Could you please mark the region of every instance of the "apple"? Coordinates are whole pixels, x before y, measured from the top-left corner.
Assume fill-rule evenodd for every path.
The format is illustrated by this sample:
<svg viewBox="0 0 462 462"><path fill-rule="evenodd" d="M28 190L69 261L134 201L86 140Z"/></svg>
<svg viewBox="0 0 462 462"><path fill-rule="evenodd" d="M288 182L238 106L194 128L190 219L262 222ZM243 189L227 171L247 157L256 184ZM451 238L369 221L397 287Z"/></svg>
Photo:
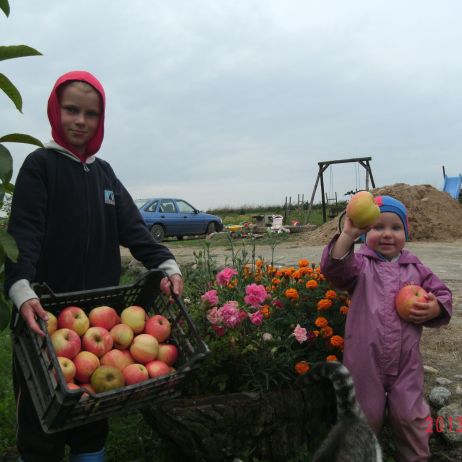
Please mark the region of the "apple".
<svg viewBox="0 0 462 462"><path fill-rule="evenodd" d="M80 387L85 389L88 392L95 394L95 390L93 388L90 383L84 383L80 385Z"/></svg>
<svg viewBox="0 0 462 462"><path fill-rule="evenodd" d="M76 367L74 363L71 359L62 356L58 356L57 359L59 363L62 372L65 380L67 383L71 382L74 378L76 371Z"/></svg>
<svg viewBox="0 0 462 462"><path fill-rule="evenodd" d="M58 316L58 328L68 328L74 330L80 337L84 334L89 327L89 320L84 310L79 307L75 306L68 306L61 311Z"/></svg>
<svg viewBox="0 0 462 462"><path fill-rule="evenodd" d="M74 331L70 329L66 328L62 328L55 331L51 336L51 340L52 344L57 356L62 356L66 357L70 359L74 358L81 349L81 340L78 334Z"/></svg>
<svg viewBox="0 0 462 462"><path fill-rule="evenodd" d="M129 365L122 371L124 376L126 385L129 385L141 382L149 379L149 375L148 371L144 365L135 363Z"/></svg>
<svg viewBox="0 0 462 462"><path fill-rule="evenodd" d="M82 345L84 350L94 353L96 356L101 357L111 349L113 345L113 341L111 336L108 330L102 327L94 326L96 327L90 327L85 333L82 338Z"/></svg>
<svg viewBox="0 0 462 462"><path fill-rule="evenodd" d="M162 361L158 360L154 360L149 362L145 365L150 377L153 378L159 377L167 375L171 373L171 369L169 365L168 365Z"/></svg>
<svg viewBox="0 0 462 462"><path fill-rule="evenodd" d="M116 325L110 330L110 334L114 341L113 347L121 350L128 349L131 344L134 337L134 333L132 328L125 324L121 323Z"/></svg>
<svg viewBox="0 0 462 462"><path fill-rule="evenodd" d="M158 347L157 359L166 363L167 365L172 366L176 361L178 357L178 349L176 345L170 344L161 343Z"/></svg>
<svg viewBox="0 0 462 462"><path fill-rule="evenodd" d="M157 354L158 350L158 342L156 338L148 334L138 334L134 339L130 347L130 352L132 356L135 361L140 363L145 364L152 360L156 359Z"/></svg>
<svg viewBox="0 0 462 462"><path fill-rule="evenodd" d="M48 334L51 336L53 332L55 332L58 328L58 321L56 316L52 313L48 311L46 311L46 312L48 316L48 320L46 321L47 329Z"/></svg>
<svg viewBox="0 0 462 462"><path fill-rule="evenodd" d="M76 369L75 377L79 382L84 383L89 382L90 378L93 373L100 365L100 361L98 357L93 353L88 351L80 351L73 359Z"/></svg>
<svg viewBox="0 0 462 462"><path fill-rule="evenodd" d="M409 312L416 302L422 303L427 301L427 292L421 287L412 283L401 288L397 294L395 300L395 305L398 313L401 318L406 321L409 321Z"/></svg>
<svg viewBox="0 0 462 462"><path fill-rule="evenodd" d="M146 322L145 329L145 333L154 336L159 342L163 342L170 336L171 330L171 326L169 320L162 315L158 314L150 317Z"/></svg>
<svg viewBox="0 0 462 462"><path fill-rule="evenodd" d="M117 368L113 366L99 366L91 376L91 385L96 393L100 393L118 388L123 387L125 383L124 377L121 371Z"/></svg>
<svg viewBox="0 0 462 462"><path fill-rule="evenodd" d="M138 334L144 331L147 316L145 310L139 306L134 305L126 308L121 312L121 319L122 323L127 325L131 327L135 334Z"/></svg>
<svg viewBox="0 0 462 462"><path fill-rule="evenodd" d="M67 388L72 390L76 390L81 388L80 386L72 382L68 382L67 384Z"/></svg>
<svg viewBox="0 0 462 462"><path fill-rule="evenodd" d="M133 358L129 355L124 354L122 350L112 349L103 355L100 360L101 365L112 366L116 367L122 371L129 365L134 363Z"/></svg>
<svg viewBox="0 0 462 462"><path fill-rule="evenodd" d="M91 327L102 327L109 331L112 327L121 322L118 313L114 308L107 306L100 306L92 309L89 313L89 319Z"/></svg>
<svg viewBox="0 0 462 462"><path fill-rule="evenodd" d="M347 205L346 214L358 228L364 228L371 225L376 221L380 214L380 208L374 201L373 195L368 191L360 191L353 195Z"/></svg>

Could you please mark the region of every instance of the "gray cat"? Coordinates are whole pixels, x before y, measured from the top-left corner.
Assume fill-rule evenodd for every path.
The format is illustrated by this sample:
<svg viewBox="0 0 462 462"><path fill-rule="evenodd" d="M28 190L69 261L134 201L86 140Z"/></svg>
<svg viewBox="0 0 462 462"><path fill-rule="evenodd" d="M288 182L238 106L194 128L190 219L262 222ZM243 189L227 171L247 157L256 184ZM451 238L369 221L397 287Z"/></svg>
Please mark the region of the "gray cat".
<svg viewBox="0 0 462 462"><path fill-rule="evenodd" d="M337 403L337 422L332 428L314 455L311 462L382 462L382 451L376 436L369 425L356 399L353 381L347 368L338 362L321 362L315 364L308 373L300 377L297 386L313 381L320 381L326 379L331 381L335 391Z"/></svg>

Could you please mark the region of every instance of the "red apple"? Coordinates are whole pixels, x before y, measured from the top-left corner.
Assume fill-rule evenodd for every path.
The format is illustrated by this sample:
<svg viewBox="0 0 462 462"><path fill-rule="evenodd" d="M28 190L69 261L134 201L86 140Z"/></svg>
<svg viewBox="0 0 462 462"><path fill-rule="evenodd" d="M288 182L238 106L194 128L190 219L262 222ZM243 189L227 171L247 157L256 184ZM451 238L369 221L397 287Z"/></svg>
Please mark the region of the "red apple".
<svg viewBox="0 0 462 462"><path fill-rule="evenodd" d="M57 359L59 363L62 372L65 380L67 383L71 382L74 378L76 371L76 367L74 363L71 359L62 356L58 356Z"/></svg>
<svg viewBox="0 0 462 462"><path fill-rule="evenodd" d="M68 328L74 330L80 337L84 334L89 327L89 320L84 310L79 307L75 306L68 306L61 311L58 316L58 328Z"/></svg>
<svg viewBox="0 0 462 462"><path fill-rule="evenodd" d="M58 321L56 316L52 313L48 311L46 311L47 315L48 315L48 319L46 323L47 325L47 331L50 336L57 330L58 326Z"/></svg>
<svg viewBox="0 0 462 462"><path fill-rule="evenodd" d="M364 228L374 223L380 215L380 208L374 201L373 195L368 191L360 191L353 195L347 205L346 214L358 228Z"/></svg>
<svg viewBox="0 0 462 462"><path fill-rule="evenodd" d="M170 336L171 330L171 326L169 320L162 315L158 314L150 317L147 321L145 327L145 333L154 336L159 342L163 342Z"/></svg>
<svg viewBox="0 0 462 462"><path fill-rule="evenodd" d="M116 367L122 371L129 365L134 363L134 361L130 355L125 355L122 350L112 349L103 355L100 360L102 366L103 365L112 366Z"/></svg>
<svg viewBox="0 0 462 462"><path fill-rule="evenodd" d="M178 349L176 345L170 344L161 344L163 343L159 344L158 349L157 359L166 363L167 365L172 366L176 361L178 357Z"/></svg>
<svg viewBox="0 0 462 462"><path fill-rule="evenodd" d="M115 325L110 331L111 336L114 342L113 347L121 350L128 349L134 337L134 333L131 327L125 324L120 323Z"/></svg>
<svg viewBox="0 0 462 462"><path fill-rule="evenodd" d="M141 307L136 305L125 308L121 313L121 319L122 323L127 325L131 327L135 334L139 334L139 333L143 332L145 325L147 316L145 310Z"/></svg>
<svg viewBox="0 0 462 462"><path fill-rule="evenodd" d="M84 350L89 351L95 354L96 356L101 357L111 349L113 345L113 341L109 331L102 327L90 327L87 331L82 338L82 345Z"/></svg>
<svg viewBox="0 0 462 462"><path fill-rule="evenodd" d="M98 357L93 353L88 351L80 351L74 358L74 362L76 369L75 377L79 382L84 383L89 382L90 378L93 373L100 365L100 361Z"/></svg>
<svg viewBox="0 0 462 462"><path fill-rule="evenodd" d="M421 287L417 285L410 284L405 286L400 289L396 296L395 301L395 305L398 313L401 318L406 321L409 321L409 312L416 302L423 303L427 301L427 292Z"/></svg>
<svg viewBox="0 0 462 462"><path fill-rule="evenodd" d="M122 371L124 376L126 385L129 385L141 382L149 379L149 374L145 366L141 364L133 364L129 365Z"/></svg>
<svg viewBox="0 0 462 462"><path fill-rule="evenodd" d="M67 383L67 388L72 390L76 390L81 388L80 386L74 383L70 382Z"/></svg>
<svg viewBox="0 0 462 462"><path fill-rule="evenodd" d="M114 308L107 306L100 306L95 308L90 311L89 316L90 325L93 327L102 327L109 331L112 327L121 322L118 313Z"/></svg>
<svg viewBox="0 0 462 462"><path fill-rule="evenodd" d="M156 360L154 360L149 362L145 365L150 377L153 378L159 377L167 375L171 373L171 369L169 365L168 365L162 361Z"/></svg>
<svg viewBox="0 0 462 462"><path fill-rule="evenodd" d="M51 341L57 356L62 356L66 357L70 359L74 358L81 349L81 341L79 335L73 330L66 328L55 330L55 332L51 335Z"/></svg>
<svg viewBox="0 0 462 462"><path fill-rule="evenodd" d="M155 337L148 334L138 334L134 339L130 347L130 352L134 360L139 363L145 364L155 359L157 355L158 349L158 342Z"/></svg>
<svg viewBox="0 0 462 462"><path fill-rule="evenodd" d="M96 369L91 378L91 385L96 393L100 393L118 388L123 387L125 383L124 377L121 371L117 368L113 366L101 366Z"/></svg>

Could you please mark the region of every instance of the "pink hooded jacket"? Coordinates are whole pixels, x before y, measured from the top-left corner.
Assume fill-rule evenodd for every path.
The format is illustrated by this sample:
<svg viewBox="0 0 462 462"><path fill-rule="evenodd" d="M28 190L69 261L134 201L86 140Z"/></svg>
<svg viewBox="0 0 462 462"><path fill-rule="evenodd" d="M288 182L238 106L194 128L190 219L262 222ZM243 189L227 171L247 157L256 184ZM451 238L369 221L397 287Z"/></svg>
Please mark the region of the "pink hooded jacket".
<svg viewBox="0 0 462 462"><path fill-rule="evenodd" d="M396 262L384 261L372 250L363 244L357 252L352 252L340 261L329 256L337 235L324 250L321 262L321 271L339 289L347 290L351 297L351 303L346 322L344 362L348 364L360 361L365 355L372 356L373 361L384 374L398 375L401 356L418 347L422 330L422 326L403 321L396 312L394 300L399 289L408 284L419 285L436 296L444 312L440 317L424 324L428 327L438 327L448 323L452 314L452 294L447 286L411 252L404 249Z"/></svg>

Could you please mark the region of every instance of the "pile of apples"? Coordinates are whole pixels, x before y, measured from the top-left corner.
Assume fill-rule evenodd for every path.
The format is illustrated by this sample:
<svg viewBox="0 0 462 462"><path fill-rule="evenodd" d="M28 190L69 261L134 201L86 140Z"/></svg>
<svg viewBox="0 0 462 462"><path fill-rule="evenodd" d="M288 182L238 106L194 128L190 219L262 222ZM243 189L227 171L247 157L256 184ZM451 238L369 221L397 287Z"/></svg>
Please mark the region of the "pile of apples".
<svg viewBox="0 0 462 462"><path fill-rule="evenodd" d="M61 310L57 316L48 311L47 329L64 377L70 389L84 388L95 394L142 382L149 379L167 375L175 371L173 367L178 357L178 349L174 344L166 343L171 333L171 324L167 318L159 314L149 316L142 307L133 305L126 308L119 315L114 308L107 306L94 307L88 314L81 308L76 306L69 306Z"/></svg>

